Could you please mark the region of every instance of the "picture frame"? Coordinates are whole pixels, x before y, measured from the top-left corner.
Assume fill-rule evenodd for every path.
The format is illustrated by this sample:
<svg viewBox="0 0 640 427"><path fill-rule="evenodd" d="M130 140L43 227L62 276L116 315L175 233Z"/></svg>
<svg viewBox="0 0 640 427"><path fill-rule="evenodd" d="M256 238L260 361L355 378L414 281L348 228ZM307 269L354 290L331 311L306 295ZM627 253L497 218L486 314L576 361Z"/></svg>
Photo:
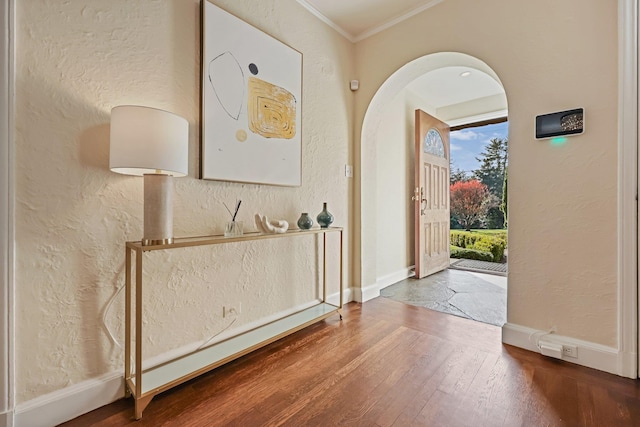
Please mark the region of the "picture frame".
<svg viewBox="0 0 640 427"><path fill-rule="evenodd" d="M302 140L301 136L302 114L302 54L294 49L207 1L202 0L201 137L200 164L200 179L284 186L300 186L302 173Z"/></svg>

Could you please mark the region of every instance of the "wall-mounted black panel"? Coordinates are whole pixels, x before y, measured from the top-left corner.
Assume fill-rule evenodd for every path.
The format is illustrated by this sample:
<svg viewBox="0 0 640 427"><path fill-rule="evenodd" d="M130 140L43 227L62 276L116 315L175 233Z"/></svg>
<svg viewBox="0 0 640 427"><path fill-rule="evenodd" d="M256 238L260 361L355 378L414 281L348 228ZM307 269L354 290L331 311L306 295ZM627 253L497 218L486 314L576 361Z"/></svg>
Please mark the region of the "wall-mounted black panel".
<svg viewBox="0 0 640 427"><path fill-rule="evenodd" d="M584 115L583 108L536 116L536 139L539 139L578 134L583 133L584 129Z"/></svg>

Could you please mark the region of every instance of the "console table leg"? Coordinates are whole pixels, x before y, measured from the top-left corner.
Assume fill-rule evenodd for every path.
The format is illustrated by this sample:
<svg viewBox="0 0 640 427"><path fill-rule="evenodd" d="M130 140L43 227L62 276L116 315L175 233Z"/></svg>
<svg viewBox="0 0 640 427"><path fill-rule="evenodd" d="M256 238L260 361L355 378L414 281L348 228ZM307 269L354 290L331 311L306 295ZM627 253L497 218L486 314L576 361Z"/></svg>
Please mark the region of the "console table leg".
<svg viewBox="0 0 640 427"><path fill-rule="evenodd" d="M153 398L155 396L151 395L148 395L143 397L139 399L135 399L135 418L136 420L140 420L142 418L142 414L144 410L149 404Z"/></svg>

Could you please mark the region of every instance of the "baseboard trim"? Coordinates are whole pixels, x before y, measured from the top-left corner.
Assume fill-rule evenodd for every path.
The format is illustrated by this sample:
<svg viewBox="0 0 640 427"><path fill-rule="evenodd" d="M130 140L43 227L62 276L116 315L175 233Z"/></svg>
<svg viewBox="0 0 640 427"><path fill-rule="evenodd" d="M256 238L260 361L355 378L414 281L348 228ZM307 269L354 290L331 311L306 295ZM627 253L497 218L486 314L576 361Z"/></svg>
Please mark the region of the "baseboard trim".
<svg viewBox="0 0 640 427"><path fill-rule="evenodd" d="M363 288L354 288L354 300L360 303L363 303L372 299L380 296L380 289L377 284L373 284Z"/></svg>
<svg viewBox="0 0 640 427"><path fill-rule="evenodd" d="M638 352L628 352L620 351L618 357L618 375L634 379L638 379L638 372L637 368L638 358Z"/></svg>
<svg viewBox="0 0 640 427"><path fill-rule="evenodd" d="M353 301L353 288L347 288L343 290L343 304L346 304L352 301ZM339 305L340 296L339 291L335 293L327 296L327 302L334 305Z"/></svg>
<svg viewBox="0 0 640 427"><path fill-rule="evenodd" d="M398 271L384 276L380 278L376 279L376 283L362 288L353 288L353 300L357 302L362 303L378 297L381 295L380 291L385 288L391 285L414 275L413 270L413 266L405 268Z"/></svg>
<svg viewBox="0 0 640 427"><path fill-rule="evenodd" d="M573 345L578 347L578 358L567 357L563 355L562 360L583 366L603 371L617 375L624 376L625 370L621 369L620 356L620 352L615 348L552 333L542 330L538 330L514 324L508 323L502 327L502 342L511 345L538 353L541 353L537 346L537 341L543 337L545 341L556 343L562 345Z"/></svg>
<svg viewBox="0 0 640 427"><path fill-rule="evenodd" d="M378 279L376 283L380 290L381 290L400 281L407 279L407 278L415 276L414 266L409 266L411 267L404 268L393 273L384 276Z"/></svg>
<svg viewBox="0 0 640 427"><path fill-rule="evenodd" d="M344 290L343 299L343 304L345 304L354 301L353 294L354 296L353 287L352 289L351 287Z"/></svg>
<svg viewBox="0 0 640 427"><path fill-rule="evenodd" d="M12 427L14 426L13 421L13 413L11 412L3 412L5 413L0 413L0 427Z"/></svg>
<svg viewBox="0 0 640 427"><path fill-rule="evenodd" d="M51 427L70 420L119 399L124 396L123 372L108 374L41 396L16 407L13 426L18 427Z"/></svg>

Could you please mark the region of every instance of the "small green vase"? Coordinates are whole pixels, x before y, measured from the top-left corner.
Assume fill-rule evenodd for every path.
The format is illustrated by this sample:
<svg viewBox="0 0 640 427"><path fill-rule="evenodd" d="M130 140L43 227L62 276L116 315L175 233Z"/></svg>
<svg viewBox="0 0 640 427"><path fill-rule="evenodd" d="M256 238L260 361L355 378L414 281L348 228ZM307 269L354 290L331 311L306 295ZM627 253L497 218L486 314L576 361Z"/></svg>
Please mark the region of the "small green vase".
<svg viewBox="0 0 640 427"><path fill-rule="evenodd" d="M333 215L327 210L327 202L323 202L323 208L322 212L319 213L317 217L318 224L319 224L321 228L328 228L331 223L333 223L334 219Z"/></svg>
<svg viewBox="0 0 640 427"><path fill-rule="evenodd" d="M302 213L300 217L297 222L298 227L302 230L306 230L310 229L313 225L313 219L307 214L309 213Z"/></svg>

